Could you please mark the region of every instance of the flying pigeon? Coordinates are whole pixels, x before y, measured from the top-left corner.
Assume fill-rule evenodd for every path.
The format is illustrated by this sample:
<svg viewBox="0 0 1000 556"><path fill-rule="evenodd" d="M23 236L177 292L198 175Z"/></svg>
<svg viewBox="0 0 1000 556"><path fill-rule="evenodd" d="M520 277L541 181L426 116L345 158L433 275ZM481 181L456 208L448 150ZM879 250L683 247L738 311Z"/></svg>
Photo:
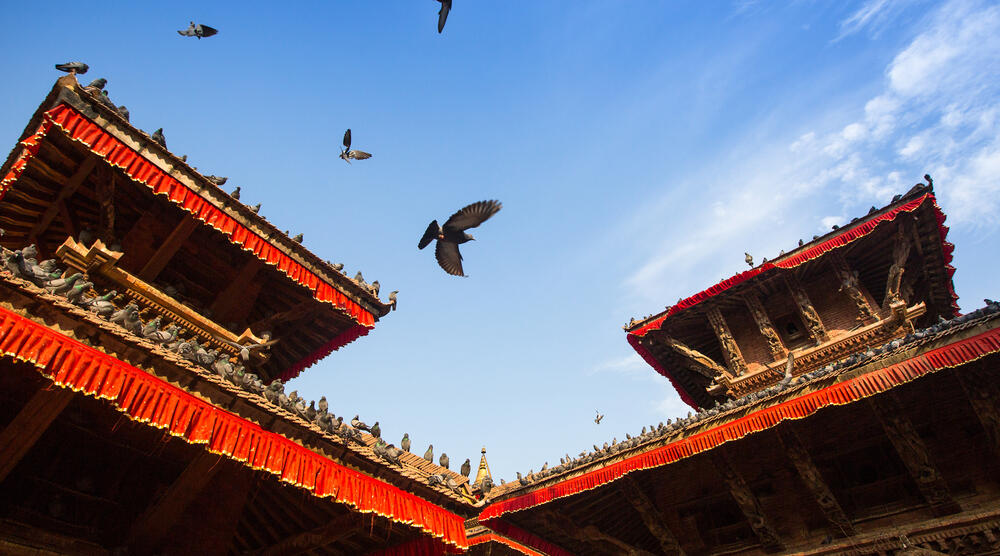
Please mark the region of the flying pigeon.
<svg viewBox="0 0 1000 556"><path fill-rule="evenodd" d="M441 3L441 7L439 11L439 16L437 29L439 34L442 33L444 27L449 13L452 5L452 0L437 0Z"/></svg>
<svg viewBox="0 0 1000 556"><path fill-rule="evenodd" d="M408 433L404 433L404 435L401 441L401 446L404 451L408 452L410 451L411 443Z"/></svg>
<svg viewBox="0 0 1000 556"><path fill-rule="evenodd" d="M424 459L429 462L433 463L433 446L431 443L428 448L425 452L423 456Z"/></svg>
<svg viewBox="0 0 1000 556"><path fill-rule="evenodd" d="M151 139L155 142L159 144L163 147L166 148L165 138L163 132L163 128L159 128L151 135Z"/></svg>
<svg viewBox="0 0 1000 556"><path fill-rule="evenodd" d="M371 158L372 154L358 150L351 150L351 129L348 128L345 133L343 139L343 144L345 148L340 154L340 158L344 160L350 165L350 159L361 160Z"/></svg>
<svg viewBox="0 0 1000 556"><path fill-rule="evenodd" d="M468 477L471 472L471 462L469 458L467 458L460 468L461 475Z"/></svg>
<svg viewBox="0 0 1000 556"><path fill-rule="evenodd" d="M84 74L88 71L89 67L86 63L80 62L67 62L69 63L55 64L55 69L64 72L72 74Z"/></svg>
<svg viewBox="0 0 1000 556"><path fill-rule="evenodd" d="M200 38L216 35L219 32L215 29L206 25L196 24L192 21L187 29L177 31L181 36L192 37L197 37L200 41Z"/></svg>
<svg viewBox="0 0 1000 556"><path fill-rule="evenodd" d="M434 220L429 224L418 244L418 249L423 249L434 240L438 240L435 251L435 256L440 266L449 274L457 276L465 276L462 267L462 257L459 250L458 245L475 239L464 231L479 226L502 208L502 203L494 200L473 203L463 208L451 216L442 227Z"/></svg>
<svg viewBox="0 0 1000 556"><path fill-rule="evenodd" d="M604 417L604 415L599 413L599 411L596 411L596 416L594 420L595 424L600 424L601 421Z"/></svg>
<svg viewBox="0 0 1000 556"><path fill-rule="evenodd" d="M443 467L446 469L450 468L449 467L449 459L446 453L442 453L442 454L439 459L439 463L441 467Z"/></svg>

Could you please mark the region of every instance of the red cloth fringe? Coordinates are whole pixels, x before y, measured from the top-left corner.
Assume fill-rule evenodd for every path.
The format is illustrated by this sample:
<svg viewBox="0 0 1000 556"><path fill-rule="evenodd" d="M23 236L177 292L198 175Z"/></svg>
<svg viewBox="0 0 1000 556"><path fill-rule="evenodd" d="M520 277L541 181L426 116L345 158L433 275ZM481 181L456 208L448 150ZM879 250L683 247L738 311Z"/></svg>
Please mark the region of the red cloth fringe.
<svg viewBox="0 0 1000 556"><path fill-rule="evenodd" d="M0 307L0 353L33 364L56 384L109 402L132 419L162 429L192 444L205 444L208 451L227 456L254 469L268 471L286 482L308 490L318 497L329 497L360 512L371 512L396 522L413 526L446 543L463 549L466 545L464 522L462 517L394 486L349 468L241 417L218 408L178 387L71 338Z"/></svg>
<svg viewBox="0 0 1000 556"><path fill-rule="evenodd" d="M278 378L285 382L297 376L304 370L324 358L332 352L347 344L352 342L359 337L367 335L371 329L361 325L356 325L338 335L328 342L281 373Z"/></svg>
<svg viewBox="0 0 1000 556"><path fill-rule="evenodd" d="M573 554L560 547L530 533L521 529L506 521L500 520L495 520L488 524L483 523L481 518L479 522L524 546L512 547L524 551L526 546L542 552L545 556L574 556ZM524 553L534 555L536 552L529 551Z"/></svg>
<svg viewBox="0 0 1000 556"><path fill-rule="evenodd" d="M774 263L768 262L738 274L688 298L680 301L659 317L634 330L627 333L628 341L644 360L648 363L660 374L667 377L684 402L695 408L699 407L689 393L684 390L667 369L662 366L637 340L652 330L659 329L666 319L763 273L777 268L788 269L794 268L810 260L817 258L834 249L842 247L870 234L882 223L891 221L904 212L913 212L926 202L931 202L937 222L943 250L943 257L949 280L948 284L953 315L958 316L959 310L953 284L951 278L955 270L951 265L954 245L946 241L949 228L943 225L946 217L938 206L932 192L922 196L883 214L877 216L828 240L794 255L783 258Z"/></svg>
<svg viewBox="0 0 1000 556"><path fill-rule="evenodd" d="M490 533L488 533L469 539L470 547L474 545L489 542L496 542L504 545L512 549L528 556L546 556L548 555L536 551L524 545L502 536Z"/></svg>
<svg viewBox="0 0 1000 556"><path fill-rule="evenodd" d="M807 417L823 407L846 404L880 393L929 373L945 368L959 366L1000 351L1000 327L972 337L943 346L901 362L757 411L743 417L577 477L507 500L490 505L479 516L480 523L498 531L493 520L506 513L523 510L557 499L595 488L620 478L629 472L662 466L778 425L782 421Z"/></svg>

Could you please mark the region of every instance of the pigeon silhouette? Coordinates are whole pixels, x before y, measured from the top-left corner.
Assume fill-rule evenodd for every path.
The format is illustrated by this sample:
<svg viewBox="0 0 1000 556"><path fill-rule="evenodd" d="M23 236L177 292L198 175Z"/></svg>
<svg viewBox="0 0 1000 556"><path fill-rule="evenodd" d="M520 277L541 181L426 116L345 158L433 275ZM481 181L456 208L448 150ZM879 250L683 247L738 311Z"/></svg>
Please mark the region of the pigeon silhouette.
<svg viewBox="0 0 1000 556"><path fill-rule="evenodd" d="M438 25L437 28L439 34L442 33L444 27L452 5L452 0L437 0L441 3L441 7L439 11Z"/></svg>
<svg viewBox="0 0 1000 556"><path fill-rule="evenodd" d="M431 221L418 244L418 249L424 249L431 241L436 240L435 256L440 266L449 274L457 276L465 276L462 265L462 257L459 250L458 245L475 239L464 231L468 229L477 227L492 216L502 208L502 204L495 200L490 200L473 203L463 208L454 214L445 222L444 226L439 226L437 220Z"/></svg>
<svg viewBox="0 0 1000 556"><path fill-rule="evenodd" d="M215 35L218 33L218 30L206 25L196 24L192 21L187 29L176 31L182 36L191 37L195 37L199 39Z"/></svg>
<svg viewBox="0 0 1000 556"><path fill-rule="evenodd" d="M166 149L166 145L165 138L163 132L163 128L159 128L151 135L151 139L155 142L159 144Z"/></svg>
<svg viewBox="0 0 1000 556"><path fill-rule="evenodd" d="M72 74L84 74L88 72L89 67L86 63L80 62L67 62L69 63L55 64L55 69L64 72Z"/></svg>
<svg viewBox="0 0 1000 556"><path fill-rule="evenodd" d="M345 148L340 154L340 158L344 160L350 165L350 159L361 160L371 158L372 154L358 150L351 150L352 137L351 136L351 130L349 127L345 133L343 139L343 144Z"/></svg>

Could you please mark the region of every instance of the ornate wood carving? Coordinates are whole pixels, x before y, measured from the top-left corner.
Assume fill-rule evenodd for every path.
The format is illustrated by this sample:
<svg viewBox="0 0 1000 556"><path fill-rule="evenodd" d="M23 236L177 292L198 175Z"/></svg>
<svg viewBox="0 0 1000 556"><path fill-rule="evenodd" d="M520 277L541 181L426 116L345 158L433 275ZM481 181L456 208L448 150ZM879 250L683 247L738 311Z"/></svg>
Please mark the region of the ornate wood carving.
<svg viewBox="0 0 1000 556"><path fill-rule="evenodd" d="M886 291L883 303L883 308L887 309L894 305L901 303L905 305L905 301L901 295L902 280L906 261L908 259L911 248L913 244L903 222L900 222L896 233L891 265L888 274L886 287Z"/></svg>
<svg viewBox="0 0 1000 556"><path fill-rule="evenodd" d="M733 467L727 455L719 448L710 452L714 465L725 481L734 499L747 519L753 531L766 551L771 552L782 550L783 546L780 538L764 514L757 499L743 478Z"/></svg>
<svg viewBox="0 0 1000 556"><path fill-rule="evenodd" d="M790 272L785 274L785 279L794 300L804 323L813 339L819 343L827 341L829 337L825 327L805 291L793 273Z"/></svg>
<svg viewBox="0 0 1000 556"><path fill-rule="evenodd" d="M48 428L53 421L62 411L74 396L73 390L56 387L50 390L43 387L32 397L0 434L0 483L4 480Z"/></svg>
<svg viewBox="0 0 1000 556"><path fill-rule="evenodd" d="M779 437L785 449L786 454L796 470L800 478L812 494L830 524L835 536L852 536L856 533L853 525L843 510L799 439L789 427L785 426L778 428Z"/></svg>
<svg viewBox="0 0 1000 556"><path fill-rule="evenodd" d="M545 519L560 531L576 541L586 544L604 542L614 545L623 554L627 554L631 556L653 556L650 552L633 546L613 536L602 531L595 525L580 526L573 520L560 513L549 511L545 513Z"/></svg>
<svg viewBox="0 0 1000 556"><path fill-rule="evenodd" d="M722 348L722 351L732 375L739 376L743 375L746 370L746 364L738 347L720 311L717 307L711 307L705 312Z"/></svg>
<svg viewBox="0 0 1000 556"><path fill-rule="evenodd" d="M840 250L834 250L829 255L829 259L834 270L836 276L841 285L838 291L846 293L854 303L858 311L857 320L866 324L870 324L876 321L878 317L861 288L857 271L852 271Z"/></svg>
<svg viewBox="0 0 1000 556"><path fill-rule="evenodd" d="M706 355L665 334L660 335L665 344L687 360L689 364L689 368L708 378L714 378L726 372L726 369L720 365L714 360Z"/></svg>
<svg viewBox="0 0 1000 556"><path fill-rule="evenodd" d="M37 237L43 233L49 226L59 211L60 205L66 199L73 195L76 191L83 183L93 170L97 161L97 156L87 156L67 182L63 186L59 191L55 199L47 208L31 229L28 235L28 243L36 243Z"/></svg>
<svg viewBox="0 0 1000 556"><path fill-rule="evenodd" d="M888 392L869 399L869 403L882 423L884 431L934 514L938 516L947 515L961 511L960 506L954 501L940 472L932 462L926 447L910 420L905 415L899 402L894 393Z"/></svg>
<svg viewBox="0 0 1000 556"><path fill-rule="evenodd" d="M651 535L659 541L664 554L681 556L685 554L677 540L676 536L669 530L660 512L655 505L645 494L636 482L629 476L625 476L619 482L623 495L640 515Z"/></svg>
<svg viewBox="0 0 1000 556"><path fill-rule="evenodd" d="M745 302L756 323L761 334L765 339L768 345L773 361L778 361L785 358L787 351L780 338L773 324L767 314L760 299L756 293L751 292L744 295Z"/></svg>

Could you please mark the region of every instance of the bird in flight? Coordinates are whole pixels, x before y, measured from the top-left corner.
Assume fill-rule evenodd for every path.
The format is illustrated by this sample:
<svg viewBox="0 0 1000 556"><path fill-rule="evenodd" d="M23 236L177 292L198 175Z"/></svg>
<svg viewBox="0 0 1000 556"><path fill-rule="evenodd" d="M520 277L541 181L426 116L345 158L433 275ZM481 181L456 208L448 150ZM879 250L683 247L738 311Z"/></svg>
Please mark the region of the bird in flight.
<svg viewBox="0 0 1000 556"><path fill-rule="evenodd" d="M351 135L351 129L348 128L345 133L343 139L344 150L341 151L340 157L350 164L350 159L361 160L371 158L372 154L358 150L350 150L352 140Z"/></svg>
<svg viewBox="0 0 1000 556"><path fill-rule="evenodd" d="M80 62L69 62L61 64L56 64L55 67L57 70L72 74L84 74L88 71L89 67L86 63Z"/></svg>
<svg viewBox="0 0 1000 556"><path fill-rule="evenodd" d="M206 25L196 24L192 21L187 29L176 31L182 36L200 38L212 36L217 34L219 31Z"/></svg>
<svg viewBox="0 0 1000 556"><path fill-rule="evenodd" d="M438 27L438 31L439 35L442 32L452 5L452 0L437 0L441 3L441 7L439 11Z"/></svg>
<svg viewBox="0 0 1000 556"><path fill-rule="evenodd" d="M441 227L435 219L428 226L418 244L418 249L423 249L433 241L437 240L435 255L439 265L449 274L457 276L465 276L462 267L462 257L459 250L458 245L475 239L464 231L479 226L502 208L502 204L495 200L477 202L469 205L454 213Z"/></svg>
<svg viewBox="0 0 1000 556"><path fill-rule="evenodd" d="M604 415L599 413L599 410L595 410L596 412L596 416L594 420L595 424L600 424L601 421L604 417Z"/></svg>

